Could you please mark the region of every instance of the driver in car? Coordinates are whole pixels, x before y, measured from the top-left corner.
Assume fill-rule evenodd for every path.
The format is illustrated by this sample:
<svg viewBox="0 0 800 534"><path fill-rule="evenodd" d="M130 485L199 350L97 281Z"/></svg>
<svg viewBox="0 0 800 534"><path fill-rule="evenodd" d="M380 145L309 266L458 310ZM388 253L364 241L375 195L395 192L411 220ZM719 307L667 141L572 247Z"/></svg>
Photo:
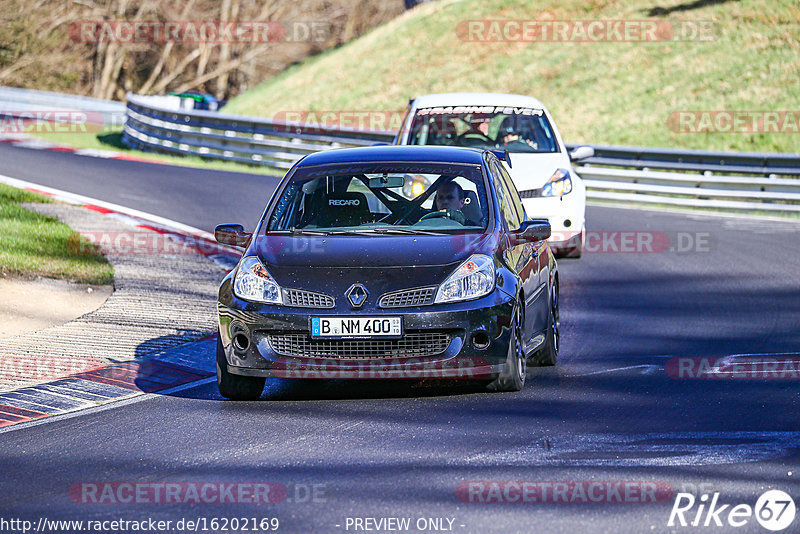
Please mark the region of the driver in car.
<svg viewBox="0 0 800 534"><path fill-rule="evenodd" d="M437 210L445 213L447 217L461 224L465 224L465 217L462 211L465 204L465 194L463 189L457 182L451 181L442 185L437 191L435 197L435 206Z"/></svg>
<svg viewBox="0 0 800 534"><path fill-rule="evenodd" d="M509 148L513 151L515 147L516 149L529 147L535 150L538 150L538 144L534 141L523 137L518 133L516 131L513 124L513 118L509 116L504 119L501 125L498 135L500 141L498 144L499 148Z"/></svg>

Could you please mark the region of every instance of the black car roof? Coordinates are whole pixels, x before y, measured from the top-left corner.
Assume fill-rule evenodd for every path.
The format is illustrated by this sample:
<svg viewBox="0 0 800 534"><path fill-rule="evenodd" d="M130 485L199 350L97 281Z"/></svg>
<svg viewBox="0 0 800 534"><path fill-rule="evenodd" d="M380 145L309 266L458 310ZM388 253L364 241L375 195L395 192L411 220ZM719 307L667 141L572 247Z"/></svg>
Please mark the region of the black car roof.
<svg viewBox="0 0 800 534"><path fill-rule="evenodd" d="M309 155L302 159L296 166L301 167L315 165L345 163L360 163L389 161L396 162L417 162L421 161L431 162L471 164L481 165L485 150L461 147L433 146L405 146L383 145L381 146L338 149L320 151Z"/></svg>

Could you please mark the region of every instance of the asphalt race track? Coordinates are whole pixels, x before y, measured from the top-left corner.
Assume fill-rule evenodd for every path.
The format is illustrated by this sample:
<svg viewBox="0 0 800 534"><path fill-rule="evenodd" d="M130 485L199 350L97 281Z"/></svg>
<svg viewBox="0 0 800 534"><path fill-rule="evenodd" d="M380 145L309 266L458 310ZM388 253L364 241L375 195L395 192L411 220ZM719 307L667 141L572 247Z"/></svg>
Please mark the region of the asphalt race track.
<svg viewBox="0 0 800 534"><path fill-rule="evenodd" d="M0 174L134 208L210 231L223 219L233 219L251 227L256 224L278 179L265 175L252 175L146 163L134 161L110 160L51 151L20 148L0 143Z"/></svg>
<svg viewBox="0 0 800 534"><path fill-rule="evenodd" d="M591 251L579 260L560 260L562 345L558 367L530 369L525 390L515 394L489 394L469 384L446 388L436 383L413 383L269 380L260 402L223 402L212 381L174 394L144 396L133 402L0 434L2 517L90 520L197 520L219 518L279 518L279 532L367 532L368 519L409 518L412 532L542 532L765 532L753 516L741 527L667 526L677 492L692 492L699 501L684 517L694 521L701 495L719 493L718 504L731 504L720 519L737 503L752 506L768 488L800 495L800 369L753 378L744 371L694 378L692 364L745 353L754 361L800 361L800 224L592 206L587 212ZM209 230L222 221L254 225L275 182L266 176L214 172L0 146L0 174L107 200ZM86 489L118 484L267 484L280 502L268 504L183 502L96 504ZM514 481L533 483L535 502L498 502L520 496ZM643 236L645 245L622 253ZM800 518L785 532L800 532Z"/></svg>

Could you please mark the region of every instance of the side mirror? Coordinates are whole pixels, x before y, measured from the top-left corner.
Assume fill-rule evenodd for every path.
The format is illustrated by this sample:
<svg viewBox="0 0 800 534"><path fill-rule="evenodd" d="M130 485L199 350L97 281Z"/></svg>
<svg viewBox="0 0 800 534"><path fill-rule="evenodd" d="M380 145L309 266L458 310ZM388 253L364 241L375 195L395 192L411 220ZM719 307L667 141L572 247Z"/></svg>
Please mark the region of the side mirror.
<svg viewBox="0 0 800 534"><path fill-rule="evenodd" d="M245 232L244 227L239 224L223 224L217 226L215 229L215 238L218 243L242 247L246 246L252 235L251 233Z"/></svg>
<svg viewBox="0 0 800 534"><path fill-rule="evenodd" d="M532 242L542 241L548 239L551 235L551 224L546 220L527 220L522 223L520 228L510 234L513 245L517 245Z"/></svg>
<svg viewBox="0 0 800 534"><path fill-rule="evenodd" d="M595 153L594 148L589 146L581 146L574 149L569 155L571 161L580 161L589 158L594 157Z"/></svg>

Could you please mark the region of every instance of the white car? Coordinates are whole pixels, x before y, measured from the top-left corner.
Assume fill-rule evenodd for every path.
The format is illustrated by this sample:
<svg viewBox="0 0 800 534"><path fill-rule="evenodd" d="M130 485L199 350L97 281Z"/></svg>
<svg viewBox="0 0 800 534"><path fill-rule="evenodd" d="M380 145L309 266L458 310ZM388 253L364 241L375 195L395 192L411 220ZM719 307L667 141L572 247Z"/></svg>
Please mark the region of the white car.
<svg viewBox="0 0 800 534"><path fill-rule="evenodd" d="M409 109L394 143L402 145L437 145L460 146L508 151L511 164L508 169L521 195L527 215L531 218L548 220L552 226L551 248L557 256L580 257L586 233L585 216L585 185L572 167L572 162L594 156L592 147L579 147L569 154L548 110L535 98L521 95L482 93L443 93L420 96L409 103Z"/></svg>

